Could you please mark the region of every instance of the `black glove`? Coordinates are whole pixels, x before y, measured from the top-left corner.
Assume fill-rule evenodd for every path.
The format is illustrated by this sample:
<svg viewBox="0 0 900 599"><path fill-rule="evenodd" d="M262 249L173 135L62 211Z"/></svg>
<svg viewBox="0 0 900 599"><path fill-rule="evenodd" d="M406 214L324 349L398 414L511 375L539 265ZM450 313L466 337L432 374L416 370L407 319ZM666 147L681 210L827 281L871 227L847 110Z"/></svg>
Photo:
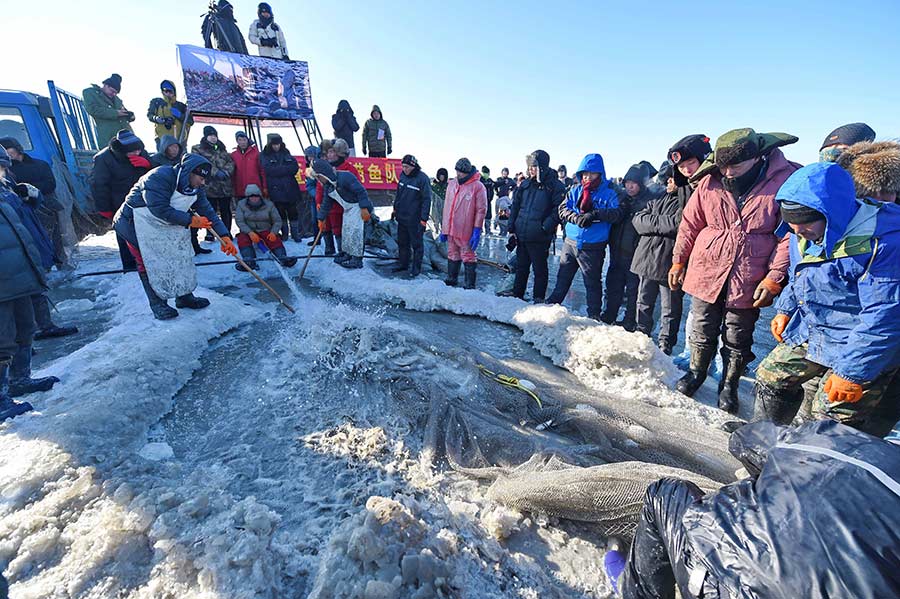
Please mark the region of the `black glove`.
<svg viewBox="0 0 900 599"><path fill-rule="evenodd" d="M276 47L277 43L277 42L276 38L263 38L259 41L261 46L270 47Z"/></svg>
<svg viewBox="0 0 900 599"><path fill-rule="evenodd" d="M593 224L594 220L594 216L592 212L589 212L578 215L575 220L575 224L581 228L589 228Z"/></svg>
<svg viewBox="0 0 900 599"><path fill-rule="evenodd" d="M515 235L511 235L508 240L506 247L507 251L511 252L515 250L517 246L517 238Z"/></svg>
<svg viewBox="0 0 900 599"><path fill-rule="evenodd" d="M163 119L163 123L165 127L165 128L170 129L174 126L175 120L173 117L166 117Z"/></svg>

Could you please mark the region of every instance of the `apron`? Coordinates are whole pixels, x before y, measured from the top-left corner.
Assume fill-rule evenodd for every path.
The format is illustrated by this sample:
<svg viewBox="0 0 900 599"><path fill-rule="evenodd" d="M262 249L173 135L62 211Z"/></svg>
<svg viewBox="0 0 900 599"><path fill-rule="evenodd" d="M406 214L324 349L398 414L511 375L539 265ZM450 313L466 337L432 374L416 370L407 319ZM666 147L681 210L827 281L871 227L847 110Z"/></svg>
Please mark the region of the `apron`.
<svg viewBox="0 0 900 599"><path fill-rule="evenodd" d="M189 228L172 224L153 215L147 207L133 208L133 217L138 244L151 287L162 299L170 299L191 293L197 286L197 275L193 260L194 254L191 243L191 232ZM170 200L171 206L177 210L187 212L198 196L188 196L175 191Z"/></svg>
<svg viewBox="0 0 900 599"><path fill-rule="evenodd" d="M341 246L343 251L351 256L358 257L362 257L364 253L364 231L365 224L360 215L360 207L358 203L350 203L345 201L335 189L329 195L342 206L344 210L342 230Z"/></svg>

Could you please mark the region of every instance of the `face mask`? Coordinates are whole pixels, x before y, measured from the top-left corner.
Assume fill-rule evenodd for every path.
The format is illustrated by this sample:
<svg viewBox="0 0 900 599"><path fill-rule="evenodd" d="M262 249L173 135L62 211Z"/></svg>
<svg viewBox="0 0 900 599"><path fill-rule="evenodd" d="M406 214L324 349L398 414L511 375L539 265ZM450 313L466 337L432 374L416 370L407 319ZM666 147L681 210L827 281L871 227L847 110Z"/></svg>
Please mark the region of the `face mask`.
<svg viewBox="0 0 900 599"><path fill-rule="evenodd" d="M758 178L764 164L764 160L759 160L752 168L745 173L737 177L722 177L722 183L724 188L736 198L745 195L752 187Z"/></svg>
<svg viewBox="0 0 900 599"><path fill-rule="evenodd" d="M819 162L829 162L833 163L837 162L839 156L843 153L844 149L833 146L822 149L819 153Z"/></svg>

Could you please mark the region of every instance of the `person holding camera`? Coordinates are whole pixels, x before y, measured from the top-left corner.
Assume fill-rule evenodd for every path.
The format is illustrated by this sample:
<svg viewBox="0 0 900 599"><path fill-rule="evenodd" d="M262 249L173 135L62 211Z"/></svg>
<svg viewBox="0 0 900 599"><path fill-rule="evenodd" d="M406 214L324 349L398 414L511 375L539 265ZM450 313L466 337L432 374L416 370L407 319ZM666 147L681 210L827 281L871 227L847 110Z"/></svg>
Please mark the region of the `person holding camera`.
<svg viewBox="0 0 900 599"><path fill-rule="evenodd" d="M125 129L132 131L131 123L136 119L134 113L126 109L118 95L121 90L122 77L115 73L102 82L100 86L93 84L82 92L85 108L96 124L97 140L98 147L104 147L114 138L119 131Z"/></svg>
<svg viewBox="0 0 900 599"><path fill-rule="evenodd" d="M287 60L289 59L285 38L282 29L274 21L274 17L271 6L267 3L263 2L258 5L258 18L251 24L248 35L250 42L258 47L258 56Z"/></svg>
<svg viewBox="0 0 900 599"><path fill-rule="evenodd" d="M174 83L168 80L163 80L159 86L163 97L151 99L147 115L149 121L155 124L155 142L158 146L160 139L169 134L178 140L186 139L191 123L185 129L185 119L187 111L186 105L178 100Z"/></svg>

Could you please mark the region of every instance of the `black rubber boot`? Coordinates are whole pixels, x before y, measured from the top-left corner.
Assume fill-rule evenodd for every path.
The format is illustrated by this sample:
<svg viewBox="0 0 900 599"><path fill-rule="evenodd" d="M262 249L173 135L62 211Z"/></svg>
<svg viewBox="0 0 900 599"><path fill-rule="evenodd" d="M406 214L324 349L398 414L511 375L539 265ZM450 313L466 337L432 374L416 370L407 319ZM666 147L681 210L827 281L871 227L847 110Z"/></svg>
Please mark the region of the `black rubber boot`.
<svg viewBox="0 0 900 599"><path fill-rule="evenodd" d="M464 289L476 289L477 267L477 263L466 263L464 266L465 270L465 274Z"/></svg>
<svg viewBox="0 0 900 599"><path fill-rule="evenodd" d="M60 379L54 376L37 378L32 378L32 345L20 345L17 350L8 368L9 374L8 393L9 397L18 397L32 393L49 391Z"/></svg>
<svg viewBox="0 0 900 599"><path fill-rule="evenodd" d="M241 257L247 265L249 267L254 270L258 270L258 265L256 261L256 254L253 246L247 246L239 249ZM247 271L239 262L235 268L240 271Z"/></svg>
<svg viewBox="0 0 900 599"><path fill-rule="evenodd" d="M741 354L723 352L723 362L725 366L725 371L719 384L718 405L719 409L732 414L737 414L739 406L739 398L738 394L740 381L746 366L746 361Z"/></svg>
<svg viewBox="0 0 900 599"><path fill-rule="evenodd" d="M286 251L284 247L280 247L270 251L281 265L287 268L293 267L297 263L297 258L287 258Z"/></svg>
<svg viewBox="0 0 900 599"><path fill-rule="evenodd" d="M338 263L341 266L348 269L359 269L363 268L362 258L358 256L348 256L346 259Z"/></svg>
<svg viewBox="0 0 900 599"><path fill-rule="evenodd" d="M158 296L151 286L146 272L139 274L142 285L147 296L150 307L156 319L161 320L167 320L172 319L178 316L178 311L169 306L166 301Z"/></svg>
<svg viewBox="0 0 900 599"><path fill-rule="evenodd" d="M60 327L55 325L50 326L39 331L34 335L34 339L37 340L67 336L79 333L78 332L78 328L73 326Z"/></svg>
<svg viewBox="0 0 900 599"><path fill-rule="evenodd" d="M290 231L289 230L289 221L286 219L282 221L282 226L280 232L282 239L288 239Z"/></svg>
<svg viewBox="0 0 900 599"><path fill-rule="evenodd" d="M692 397L701 386L707 378L709 367L715 353L715 347L691 344L691 354L689 372L681 378L676 385L676 390L685 395Z"/></svg>
<svg viewBox="0 0 900 599"><path fill-rule="evenodd" d="M667 343L664 343L660 342L659 345L659 349L666 355L671 356L673 351L673 349L671 345Z"/></svg>
<svg viewBox="0 0 900 599"><path fill-rule="evenodd" d="M198 238L198 234L192 231L191 238L191 242L193 250L195 255L199 255L208 254L212 253L212 250L206 249L201 247Z"/></svg>
<svg viewBox="0 0 900 599"><path fill-rule="evenodd" d="M325 247L324 255L328 256L332 256L336 255L335 242L333 234L329 232L325 232L322 237L324 239Z"/></svg>
<svg viewBox="0 0 900 599"><path fill-rule="evenodd" d="M803 389L801 385L790 389L776 389L757 383L755 388L756 394L753 416L750 422L771 421L779 425L789 425L794 419L798 412L803 401Z"/></svg>
<svg viewBox="0 0 900 599"><path fill-rule="evenodd" d="M13 418L33 410L31 404L27 402L16 402L12 400L9 391L9 376L8 372L9 362L0 363L0 422Z"/></svg>
<svg viewBox="0 0 900 599"><path fill-rule="evenodd" d="M302 240L302 236L300 228L300 220L291 220L289 224L290 224L290 228L291 238L294 242L299 242ZM288 239L285 236L284 239Z"/></svg>
<svg viewBox="0 0 900 599"><path fill-rule="evenodd" d="M410 276L414 278L419 276L421 273L424 250L414 250L413 252L411 265L410 268Z"/></svg>
<svg viewBox="0 0 900 599"><path fill-rule="evenodd" d="M206 298L195 296L191 293L176 297L176 307L179 308L192 309L197 310L206 308L210 305L210 301Z"/></svg>
<svg viewBox="0 0 900 599"><path fill-rule="evenodd" d="M462 265L461 261L448 260L448 273L447 277L444 281L446 285L453 287L458 286L458 282L460 271Z"/></svg>

